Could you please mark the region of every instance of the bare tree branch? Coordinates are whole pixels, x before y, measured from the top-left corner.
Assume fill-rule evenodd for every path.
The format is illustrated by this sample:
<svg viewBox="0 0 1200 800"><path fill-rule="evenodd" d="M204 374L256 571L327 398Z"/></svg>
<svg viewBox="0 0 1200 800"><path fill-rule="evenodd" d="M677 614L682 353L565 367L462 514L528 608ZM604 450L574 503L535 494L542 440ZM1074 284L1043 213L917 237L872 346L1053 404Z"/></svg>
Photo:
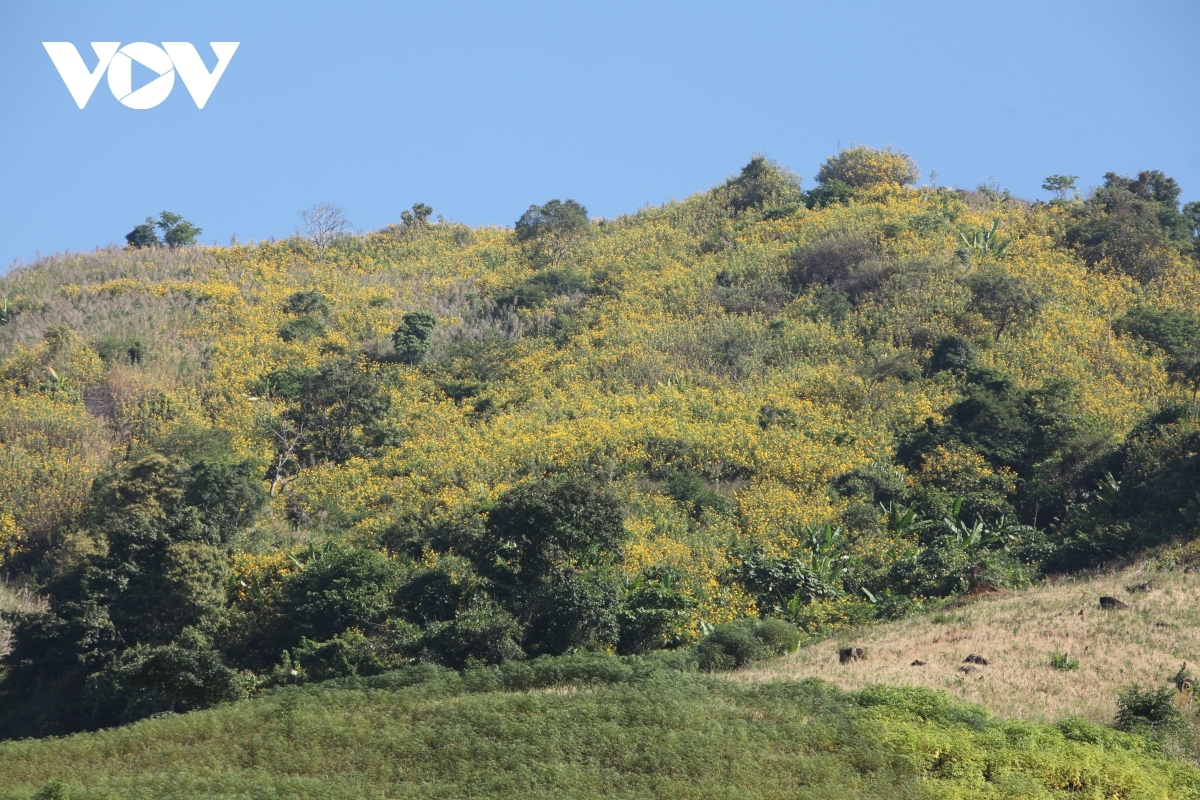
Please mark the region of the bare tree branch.
<svg viewBox="0 0 1200 800"><path fill-rule="evenodd" d="M325 250L334 240L348 232L350 228L350 224L341 208L330 203L324 202L313 205L299 214L303 227L302 233L313 242L317 249L319 254L323 255Z"/></svg>

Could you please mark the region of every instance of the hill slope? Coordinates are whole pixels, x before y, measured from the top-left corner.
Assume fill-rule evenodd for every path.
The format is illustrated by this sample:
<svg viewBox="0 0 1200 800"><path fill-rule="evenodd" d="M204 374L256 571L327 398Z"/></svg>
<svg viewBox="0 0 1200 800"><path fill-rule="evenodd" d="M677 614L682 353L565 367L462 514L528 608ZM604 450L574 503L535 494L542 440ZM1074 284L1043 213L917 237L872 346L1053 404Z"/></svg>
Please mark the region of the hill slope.
<svg viewBox="0 0 1200 800"><path fill-rule="evenodd" d="M1082 723L1061 726L992 722L982 710L955 705L921 690L876 690L851 696L815 682L747 687L657 670L641 677L592 664L592 676L580 685L520 692L486 689L504 682L486 669L459 677L409 671L316 688L283 690L263 699L194 714L144 721L129 727L61 739L0 744L0 798L22 798L58 779L73 799L110 797L533 798L787 798L1050 798L1055 797L1200 798L1200 773L1155 756L1144 740Z"/></svg>
<svg viewBox="0 0 1200 800"><path fill-rule="evenodd" d="M1200 660L1200 574L1175 569L1149 569L1144 565L1092 578L1055 578L1024 591L987 595L953 603L944 610L858 630L841 632L839 637L801 647L797 653L732 675L736 681L792 680L816 677L850 690L872 685L921 686L943 690L962 701L983 705L997 715L1052 722L1073 716L1104 724L1114 717L1118 694L1133 683L1154 687L1168 685L1185 661L1193 671ZM838 647L863 647L868 659L840 664ZM1127 610L1103 611L1097 602L1100 596L1114 596L1130 606ZM1075 669L1055 669L1050 660L1058 653L1079 661ZM984 655L989 664L972 666L969 674L960 671L968 654Z"/></svg>
<svg viewBox="0 0 1200 800"><path fill-rule="evenodd" d="M636 654L728 638L709 666L734 666L763 646L747 627L719 627L745 617L816 638L987 587L1013 591L1048 573L1076 570L1196 534L1200 526L1200 205L1180 205L1180 188L1163 173L1111 174L1084 199L1028 204L999 191L916 187L917 168L900 152L857 147L830 157L808 192L788 170L757 157L724 183L679 202L599 221L572 199L532 206L510 230L434 222L421 204L387 229L328 241L299 238L225 248L135 249L55 256L3 277L0 292L0 569L22 576L44 598L15 615L0 688L0 737L58 734L122 724L161 712L203 708L281 683L377 673L429 661L456 668L591 650Z"/></svg>

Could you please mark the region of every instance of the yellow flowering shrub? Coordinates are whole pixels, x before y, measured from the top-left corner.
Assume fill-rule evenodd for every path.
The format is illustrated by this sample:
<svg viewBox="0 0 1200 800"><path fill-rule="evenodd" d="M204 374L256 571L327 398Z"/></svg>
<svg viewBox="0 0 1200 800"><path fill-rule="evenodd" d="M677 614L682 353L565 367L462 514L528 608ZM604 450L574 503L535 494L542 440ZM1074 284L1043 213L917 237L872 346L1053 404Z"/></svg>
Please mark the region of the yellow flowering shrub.
<svg viewBox="0 0 1200 800"><path fill-rule="evenodd" d="M626 574L666 565L687 573L687 591L698 603L690 629L731 618L754 607L723 579L740 547L758 545L777 556L807 553L804 525L839 522L849 502L829 489L835 477L873 463L892 463L903 433L939 420L959 390L920 374L940 332L955 331L980 344L979 363L1008 375L1025 391L1054 376L1072 381L1072 413L1117 443L1152 409L1188 393L1168 380L1165 358L1112 326L1141 301L1194 310L1200 302L1200 270L1180 258L1153 284L1143 286L1118 272L1090 269L1061 242L1069 210L1011 202L969 203L956 192L910 188L916 168L903 153L852 148L822 166L822 178L863 187L844 203L772 213L727 207L718 191L594 223L589 234L538 263L503 228L434 224L414 232L397 227L340 240L321 253L301 239L197 249L189 254L151 253L63 257L61 283L46 296L62 304L158 304L174 315L155 356L140 364L101 364L86 333L57 340L14 338L0 353L0 502L4 543L43 534L78 514L97 470L131 450L193 429L227 435L237 456L270 463L276 447L268 423L282 406L263 390L262 377L285 367L315 367L331 357L357 358L381 380L391 400L389 444L374 455L304 468L272 498L272 515L311 519L309 535L378 548L399 529L471 519L513 486L550 470L587 474L609 481L627 508ZM896 267L840 317L824 308L822 287L795 285L792 264L796 250L841 234L860 236ZM1000 336L972 306L962 278L984 267L1025 282L1042 300L1039 313L1018 320ZM908 479L964 494L986 479L1013 493L1016 478L963 447L943 446L930 453ZM390 335L411 311L428 311L438 319L425 366L408 366L392 358ZM691 514L664 489L670 470L695 473L731 504L726 514ZM233 556L239 602L254 584L266 593L289 569L284 555L258 552ZM317 290L330 304L322 333L284 340L288 296ZM553 272L587 286L534 307L495 303ZM846 541L855 558L884 567L912 545L876 532ZM829 624L858 612L835 605L818 611ZM729 299L736 289L751 298L739 305Z"/></svg>

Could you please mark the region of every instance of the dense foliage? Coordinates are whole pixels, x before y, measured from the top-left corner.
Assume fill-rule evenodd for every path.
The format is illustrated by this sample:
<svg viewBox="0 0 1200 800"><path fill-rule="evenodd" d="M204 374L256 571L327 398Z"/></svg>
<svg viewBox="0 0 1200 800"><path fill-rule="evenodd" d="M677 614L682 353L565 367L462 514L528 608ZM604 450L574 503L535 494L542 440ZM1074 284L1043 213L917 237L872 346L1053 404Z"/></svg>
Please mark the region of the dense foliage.
<svg viewBox="0 0 1200 800"><path fill-rule="evenodd" d="M689 646L703 668L727 669L794 645L783 620L809 634L905 613L930 598L1026 583L1044 571L1081 568L1196 532L1200 519L1200 343L1197 211L1161 172L1109 176L1087 196L1030 204L998 191L915 188L917 168L903 153L854 148L829 158L809 192L795 175L760 156L712 191L612 220L592 220L574 199L531 206L511 231L434 221L423 203L383 231L219 248L139 248L51 258L9 274L0 285L0 568L38 584L48 607L15 615L0 690L0 731L7 736L95 728L163 711L199 708L276 684L371 673L426 662L461 668L590 650L632 654Z"/></svg>

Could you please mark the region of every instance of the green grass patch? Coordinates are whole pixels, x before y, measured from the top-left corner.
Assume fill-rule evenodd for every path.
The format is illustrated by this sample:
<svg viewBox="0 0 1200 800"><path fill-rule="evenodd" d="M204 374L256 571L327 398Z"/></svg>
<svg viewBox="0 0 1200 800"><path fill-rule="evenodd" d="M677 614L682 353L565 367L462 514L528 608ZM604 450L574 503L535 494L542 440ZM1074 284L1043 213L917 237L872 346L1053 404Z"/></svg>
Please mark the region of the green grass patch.
<svg viewBox="0 0 1200 800"><path fill-rule="evenodd" d="M159 717L121 728L55 739L0 743L0 798L28 798L58 780L71 798L269 797L358 798L889 798L1050 798L1055 797L1200 798L1200 772L1163 756L1150 740L1079 721L1053 725L999 721L980 708L961 704L928 689L875 687L851 694L816 680L746 685L677 670L666 660L593 657L554 659L457 673L439 668L410 668L371 678L279 689L262 698L186 715Z"/></svg>

